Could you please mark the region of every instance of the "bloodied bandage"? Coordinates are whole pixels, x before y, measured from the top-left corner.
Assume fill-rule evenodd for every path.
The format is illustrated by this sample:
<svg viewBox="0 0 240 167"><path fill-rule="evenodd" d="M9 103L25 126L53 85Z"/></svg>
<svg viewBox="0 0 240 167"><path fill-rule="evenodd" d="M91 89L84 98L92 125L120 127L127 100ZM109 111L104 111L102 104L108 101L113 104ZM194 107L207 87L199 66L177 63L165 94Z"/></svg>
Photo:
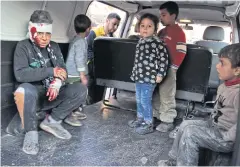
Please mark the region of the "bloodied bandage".
<svg viewBox="0 0 240 167"><path fill-rule="evenodd" d="M33 41L36 41L37 33L38 32L47 32L52 34L52 24L44 23L32 23L30 20L29 24L28 29L29 38Z"/></svg>

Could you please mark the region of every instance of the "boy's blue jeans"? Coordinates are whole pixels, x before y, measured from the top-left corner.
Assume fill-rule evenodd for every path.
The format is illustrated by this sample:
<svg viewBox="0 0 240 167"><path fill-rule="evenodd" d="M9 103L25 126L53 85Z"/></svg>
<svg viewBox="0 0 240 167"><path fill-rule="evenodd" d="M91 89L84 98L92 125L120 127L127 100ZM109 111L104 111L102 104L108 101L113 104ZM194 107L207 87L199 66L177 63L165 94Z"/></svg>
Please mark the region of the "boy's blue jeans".
<svg viewBox="0 0 240 167"><path fill-rule="evenodd" d="M137 111L137 115L138 119L142 119L148 124L153 122L153 118L152 103L152 98L153 92L156 86L155 84L151 84L141 83L136 82L136 93Z"/></svg>

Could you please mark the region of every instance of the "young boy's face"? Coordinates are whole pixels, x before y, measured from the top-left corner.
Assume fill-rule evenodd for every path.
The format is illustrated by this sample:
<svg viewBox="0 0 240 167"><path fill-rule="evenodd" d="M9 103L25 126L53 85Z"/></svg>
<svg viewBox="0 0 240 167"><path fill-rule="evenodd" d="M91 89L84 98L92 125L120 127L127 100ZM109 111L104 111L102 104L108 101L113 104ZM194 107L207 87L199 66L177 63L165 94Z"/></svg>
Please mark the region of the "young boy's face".
<svg viewBox="0 0 240 167"><path fill-rule="evenodd" d="M232 65L229 59L227 58L219 58L219 62L220 61L216 66L216 67L218 74L220 80L226 81L230 81L238 78L239 76L240 71L240 67L234 68L232 68Z"/></svg>
<svg viewBox="0 0 240 167"><path fill-rule="evenodd" d="M170 13L166 10L168 9L160 9L160 18L162 25L167 26L175 23L175 21L176 15L174 14L170 15Z"/></svg>
<svg viewBox="0 0 240 167"><path fill-rule="evenodd" d="M107 19L107 23L108 33L114 33L117 29L119 25L120 21L118 19L114 18L110 19Z"/></svg>
<svg viewBox="0 0 240 167"><path fill-rule="evenodd" d="M142 20L140 24L140 35L145 38L153 35L154 33L155 27L153 21L147 18L146 18Z"/></svg>

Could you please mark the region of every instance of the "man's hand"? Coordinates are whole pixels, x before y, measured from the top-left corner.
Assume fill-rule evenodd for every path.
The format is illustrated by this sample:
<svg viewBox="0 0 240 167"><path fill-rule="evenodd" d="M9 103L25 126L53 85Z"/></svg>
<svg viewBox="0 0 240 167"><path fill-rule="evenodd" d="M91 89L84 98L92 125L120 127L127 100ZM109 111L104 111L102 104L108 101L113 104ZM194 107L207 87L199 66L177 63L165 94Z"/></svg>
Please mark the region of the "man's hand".
<svg viewBox="0 0 240 167"><path fill-rule="evenodd" d="M83 85L87 86L88 82L88 80L86 76L81 74L80 73L80 78Z"/></svg>
<svg viewBox="0 0 240 167"><path fill-rule="evenodd" d="M159 76L157 76L156 79L156 83L160 83L161 82L163 78Z"/></svg>
<svg viewBox="0 0 240 167"><path fill-rule="evenodd" d="M66 80L67 76L67 74L65 70L65 69L59 67L55 67L54 70L54 77L59 78L63 81Z"/></svg>
<svg viewBox="0 0 240 167"><path fill-rule="evenodd" d="M59 93L59 90L55 88L49 88L47 92L46 96L49 96L48 101L52 101L56 99Z"/></svg>
<svg viewBox="0 0 240 167"><path fill-rule="evenodd" d="M52 101L56 99L59 93L59 91L62 85L62 81L60 79L56 78L50 83L50 85L46 94L46 96L49 96L48 101Z"/></svg>

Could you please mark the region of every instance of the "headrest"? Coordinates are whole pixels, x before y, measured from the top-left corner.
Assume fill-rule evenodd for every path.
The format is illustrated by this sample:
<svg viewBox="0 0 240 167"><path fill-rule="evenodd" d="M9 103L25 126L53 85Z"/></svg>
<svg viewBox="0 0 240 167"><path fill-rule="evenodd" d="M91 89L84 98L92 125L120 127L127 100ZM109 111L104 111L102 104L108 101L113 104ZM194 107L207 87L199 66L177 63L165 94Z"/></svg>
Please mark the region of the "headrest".
<svg viewBox="0 0 240 167"><path fill-rule="evenodd" d="M214 26L210 26L206 28L203 35L203 39L206 40L221 41L225 40L224 39L224 29L222 27Z"/></svg>

